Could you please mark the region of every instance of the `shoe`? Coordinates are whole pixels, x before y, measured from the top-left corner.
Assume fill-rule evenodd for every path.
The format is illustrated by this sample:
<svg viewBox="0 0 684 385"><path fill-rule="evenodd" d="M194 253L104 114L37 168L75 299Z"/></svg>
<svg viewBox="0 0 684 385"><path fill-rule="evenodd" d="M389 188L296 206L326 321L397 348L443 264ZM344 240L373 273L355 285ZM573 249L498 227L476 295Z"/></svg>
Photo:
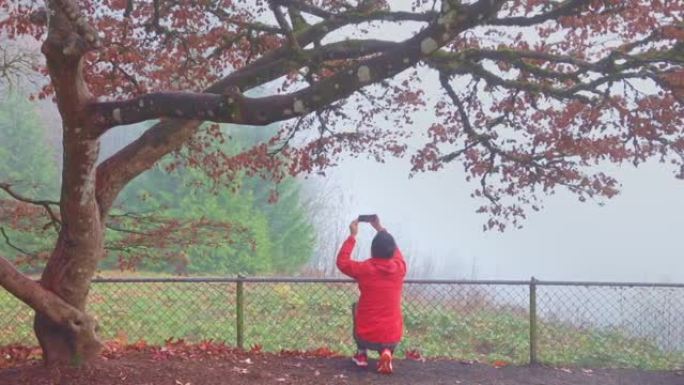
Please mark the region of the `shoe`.
<svg viewBox="0 0 684 385"><path fill-rule="evenodd" d="M368 365L368 358L366 353L356 353L352 358L352 360L357 366L358 367L367 367Z"/></svg>
<svg viewBox="0 0 684 385"><path fill-rule="evenodd" d="M390 374L393 372L392 363L392 354L389 349L384 349L381 354L377 369L378 373L385 374Z"/></svg>

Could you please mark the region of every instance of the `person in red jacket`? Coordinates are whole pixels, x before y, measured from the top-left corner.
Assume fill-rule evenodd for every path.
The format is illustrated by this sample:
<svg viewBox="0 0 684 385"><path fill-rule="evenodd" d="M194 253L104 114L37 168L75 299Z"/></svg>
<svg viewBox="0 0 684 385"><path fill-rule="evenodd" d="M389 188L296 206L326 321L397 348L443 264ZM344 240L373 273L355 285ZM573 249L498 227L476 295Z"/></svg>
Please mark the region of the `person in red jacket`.
<svg viewBox="0 0 684 385"><path fill-rule="evenodd" d="M403 283L406 272L406 263L392 236L381 225L376 215L370 224L378 231L371 244L371 258L364 261L351 261L351 254L356 243L356 236L358 232L358 219L350 223L350 235L342 245L337 257L337 267L345 274L355 279L359 286L360 296L358 303L353 305L354 337L358 349L353 359L357 366L368 367L367 350L376 350L380 355L377 371L384 374L392 373L392 355L403 334L403 322L401 304Z"/></svg>

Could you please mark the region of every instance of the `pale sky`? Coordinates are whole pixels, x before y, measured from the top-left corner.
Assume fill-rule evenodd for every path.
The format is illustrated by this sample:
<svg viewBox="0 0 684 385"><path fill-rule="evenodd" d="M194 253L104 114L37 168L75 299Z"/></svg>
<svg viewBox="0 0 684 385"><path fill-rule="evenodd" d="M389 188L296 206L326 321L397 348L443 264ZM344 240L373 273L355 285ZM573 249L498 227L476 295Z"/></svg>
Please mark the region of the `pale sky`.
<svg viewBox="0 0 684 385"><path fill-rule="evenodd" d="M546 198L544 211L531 214L521 230L510 228L503 233L493 231L483 232L482 225L486 217L475 212L480 202L469 197L473 186L464 181L463 174L456 165L440 172L423 174L408 180L407 166L395 161L385 165L363 160L350 160L331 172L329 178L344 188L350 202L348 209L350 220L358 213L378 213L409 257L432 262L439 268L436 276L467 278L474 278L524 279L534 276L540 279L589 280L609 280L684 281L684 255L681 232L684 227L684 181L676 180L670 171L658 164L649 164L636 169L630 167L619 170L616 174L623 183L623 192L602 207L591 201L582 203L567 192ZM361 249L367 248L371 231L366 229Z"/></svg>

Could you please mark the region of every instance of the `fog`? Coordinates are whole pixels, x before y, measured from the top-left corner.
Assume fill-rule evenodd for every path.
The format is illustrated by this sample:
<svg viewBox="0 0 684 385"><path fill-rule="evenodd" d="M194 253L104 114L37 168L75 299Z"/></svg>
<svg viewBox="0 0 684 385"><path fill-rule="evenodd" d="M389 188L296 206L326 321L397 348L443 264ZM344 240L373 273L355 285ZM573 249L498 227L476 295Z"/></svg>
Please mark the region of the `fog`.
<svg viewBox="0 0 684 385"><path fill-rule="evenodd" d="M346 198L343 212L349 220L360 213L377 213L415 267L428 270L429 276L447 278L526 279L532 277L548 280L602 280L684 282L684 261L681 242L684 225L684 201L680 198L684 190L684 182L675 179L671 170L656 162L636 168L629 166L622 168L610 167L622 183L622 192L603 206L591 201L583 203L569 193L559 193L544 199L545 207L541 212L531 213L521 229L510 227L504 232L481 230L487 216L474 213L481 202L469 196L475 186L464 181L464 175L456 164L440 172L420 174L408 179L408 162L397 161L380 164L364 160L347 160L338 168L330 171L328 178L343 188ZM367 251L372 230L363 227L360 245L362 255Z"/></svg>
<svg viewBox="0 0 684 385"><path fill-rule="evenodd" d="M556 195L542 196L544 207L541 212L531 212L522 229L508 227L505 232L483 231L482 227L488 216L474 212L483 201L469 197L476 185L466 181L462 168L457 161L438 172L426 172L409 177L410 165L408 159L393 159L381 164L374 161L349 157L341 161L339 166L328 170L326 177L310 177L303 182L309 187L309 198L329 207L324 213L314 211L315 220L319 237L332 244L317 249L315 259L334 259L335 251L348 232L346 224L359 214L377 213L398 242L416 275L443 278L510 279L578 280L684 282L684 263L681 232L684 227L684 182L675 178L671 167L653 161L636 168L628 164L622 166L608 165L602 169L617 177L622 184L621 193L601 206L595 201L579 202L577 197L561 190ZM141 126L103 137L103 158L142 133ZM359 258L367 257L373 230L362 225L359 240ZM416 121L415 129L419 131L428 121Z"/></svg>

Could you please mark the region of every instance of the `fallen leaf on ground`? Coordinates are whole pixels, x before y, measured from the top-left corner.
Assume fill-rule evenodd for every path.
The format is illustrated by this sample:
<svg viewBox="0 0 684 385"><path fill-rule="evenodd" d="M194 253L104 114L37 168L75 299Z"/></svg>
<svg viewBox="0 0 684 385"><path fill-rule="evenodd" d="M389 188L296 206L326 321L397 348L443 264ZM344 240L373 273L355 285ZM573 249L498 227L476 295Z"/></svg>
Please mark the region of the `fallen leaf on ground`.
<svg viewBox="0 0 684 385"><path fill-rule="evenodd" d="M406 350L405 355L406 359L408 359L421 362L425 362L425 357L423 357L419 350Z"/></svg>
<svg viewBox="0 0 684 385"><path fill-rule="evenodd" d="M506 361L500 360L496 360L492 362L492 366L495 368L501 368L510 365L510 363Z"/></svg>

